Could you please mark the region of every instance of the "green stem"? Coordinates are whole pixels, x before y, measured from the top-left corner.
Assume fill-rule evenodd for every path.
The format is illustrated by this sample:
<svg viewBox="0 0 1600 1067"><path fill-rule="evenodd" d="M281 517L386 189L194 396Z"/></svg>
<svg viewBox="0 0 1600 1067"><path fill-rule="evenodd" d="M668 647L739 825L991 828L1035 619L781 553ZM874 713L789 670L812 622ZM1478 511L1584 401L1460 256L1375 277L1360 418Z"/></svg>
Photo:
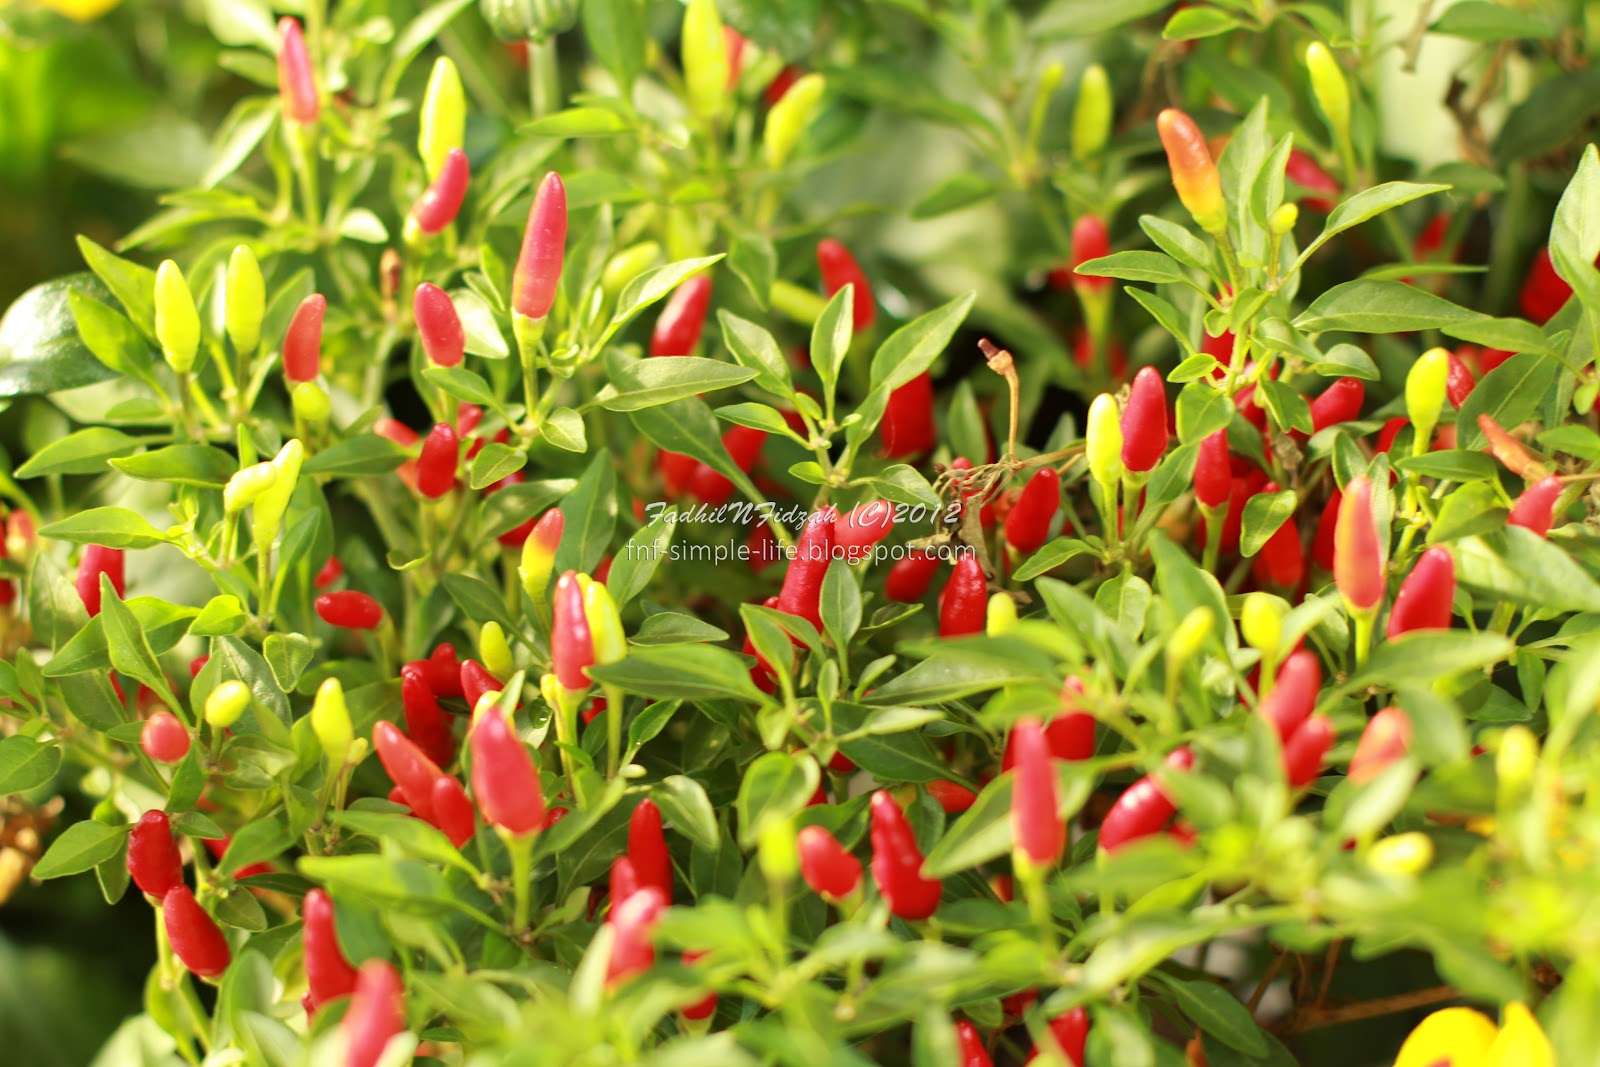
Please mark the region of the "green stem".
<svg viewBox="0 0 1600 1067"><path fill-rule="evenodd" d="M506 835L505 840L512 859L512 868L514 907L512 933L514 937L521 934L528 926L531 913L532 892L532 863L535 834Z"/></svg>

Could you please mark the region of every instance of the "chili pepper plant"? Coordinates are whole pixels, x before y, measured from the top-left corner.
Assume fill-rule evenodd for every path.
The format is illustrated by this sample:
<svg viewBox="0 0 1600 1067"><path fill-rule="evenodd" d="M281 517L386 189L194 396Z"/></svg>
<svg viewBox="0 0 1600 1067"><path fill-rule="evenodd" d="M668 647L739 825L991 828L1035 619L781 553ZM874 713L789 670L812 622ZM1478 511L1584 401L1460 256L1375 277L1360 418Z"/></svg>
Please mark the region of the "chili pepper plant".
<svg viewBox="0 0 1600 1067"><path fill-rule="evenodd" d="M131 232L78 240L84 269L26 290L0 320L5 548L0 555L0 899L38 909L56 884L113 904L149 978L97 1062L110 1065L995 1065L1592 1064L1600 1044L1600 558L1594 486L1600 467L1600 155L1592 144L1594 20L1580 6L1182 3L747 3L742 0L391 0L273 10L260 0L127 6L75 27L20 8L0 16L31 35L102 34L135 57L169 34L210 56L203 164Z"/></svg>

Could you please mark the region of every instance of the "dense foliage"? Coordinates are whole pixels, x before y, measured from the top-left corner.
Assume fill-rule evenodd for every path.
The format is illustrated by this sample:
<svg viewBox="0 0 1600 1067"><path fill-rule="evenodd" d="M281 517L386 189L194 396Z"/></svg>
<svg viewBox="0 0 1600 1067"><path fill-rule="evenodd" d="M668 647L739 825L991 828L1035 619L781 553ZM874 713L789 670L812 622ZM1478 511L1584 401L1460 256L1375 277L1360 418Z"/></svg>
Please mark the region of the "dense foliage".
<svg viewBox="0 0 1600 1067"><path fill-rule="evenodd" d="M104 940L149 945L141 1005L98 1056L106 1064L995 1064L1154 1065L1593 1064L1600 1046L1600 557L1591 487L1600 464L1600 155L1593 146L1595 17L1580 3L1335 4L708 0L375 0L274 11L260 0L0 7L0 106L61 121L0 124L6 184L42 218L96 220L78 271L27 288L0 320L0 496L6 501L0 589L0 914L52 915L51 936L121 901ZM29 1028L11 994L0 1034L46 1064L113 1027L85 970L51 980L88 1018ZM160 191L160 209L127 228L69 195L107 181ZM79 76L113 129L38 92ZM1 230L11 262L51 264L33 225ZM56 151L82 170L50 189Z"/></svg>

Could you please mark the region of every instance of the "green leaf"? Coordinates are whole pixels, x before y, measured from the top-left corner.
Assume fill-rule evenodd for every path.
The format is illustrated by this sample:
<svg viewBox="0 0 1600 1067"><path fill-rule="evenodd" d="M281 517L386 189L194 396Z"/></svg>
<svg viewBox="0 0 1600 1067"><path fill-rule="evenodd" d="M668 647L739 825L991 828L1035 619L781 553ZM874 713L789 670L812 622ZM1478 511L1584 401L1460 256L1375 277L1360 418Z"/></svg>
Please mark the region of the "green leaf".
<svg viewBox="0 0 1600 1067"><path fill-rule="evenodd" d="M1557 208L1550 232L1550 249L1556 271L1576 290L1581 280L1570 276L1576 268L1588 268L1600 254L1600 149L1591 143L1584 151L1577 170L1564 191ZM1542 333L1534 327L1534 332L1542 338ZM1511 348L1516 346L1498 345L1494 347ZM1529 351L1524 348L1514 348L1518 351Z"/></svg>
<svg viewBox="0 0 1600 1067"><path fill-rule="evenodd" d="M177 444L134 455L111 459L110 465L122 473L136 479L182 485L205 489L223 487L237 469L237 462L227 453L213 446L190 444Z"/></svg>
<svg viewBox="0 0 1600 1067"><path fill-rule="evenodd" d="M1564 144L1600 111L1600 67L1590 65L1571 72L1550 72L1535 82L1525 97L1510 112L1501 123L1493 147L1494 155L1502 165L1545 154Z"/></svg>
<svg viewBox="0 0 1600 1067"><path fill-rule="evenodd" d="M1600 586L1590 574L1557 545L1521 527L1507 527L1494 534L1461 538L1455 545L1458 582L1465 587L1489 596L1549 613L1570 612L1600 612Z"/></svg>
<svg viewBox="0 0 1600 1067"><path fill-rule="evenodd" d="M429 366L422 371L423 377L450 395L460 400L490 408L500 408L499 398L483 377L461 366Z"/></svg>
<svg viewBox="0 0 1600 1067"><path fill-rule="evenodd" d="M116 373L96 358L80 337L69 301L71 291L104 292L92 275L80 272L34 286L17 298L0 318L0 399L22 395L55 393L97 383L116 377Z"/></svg>
<svg viewBox="0 0 1600 1067"><path fill-rule="evenodd" d="M971 807L954 822L929 852L923 866L924 876L943 879L968 871L1007 855L1014 847L1011 817L1014 776L1007 772L984 786ZM1097 775L1082 766L1056 760L1058 813L1062 819L1073 819L1091 795Z"/></svg>
<svg viewBox="0 0 1600 1067"><path fill-rule="evenodd" d="M1168 21L1162 32L1163 39L1175 41L1186 41L1219 35L1236 29L1243 24L1238 17L1219 8L1211 7L1191 7L1178 10Z"/></svg>
<svg viewBox="0 0 1600 1067"><path fill-rule="evenodd" d="M1180 391L1176 404L1176 418L1178 434L1181 442L1187 444L1199 441L1228 426L1232 419L1234 407L1230 399L1217 389L1205 383L1191 382Z"/></svg>
<svg viewBox="0 0 1600 1067"><path fill-rule="evenodd" d="M0 796L26 792L46 783L53 778L61 766L63 755L59 745L43 743L29 736L18 734L0 740Z"/></svg>
<svg viewBox="0 0 1600 1067"><path fill-rule="evenodd" d="M1082 539L1067 537L1058 537L1043 546L1015 571L1014 577L1018 582L1027 581L1047 573L1076 556L1094 552L1092 546Z"/></svg>
<svg viewBox="0 0 1600 1067"><path fill-rule="evenodd" d="M852 310L855 293L854 284L845 286L833 295L813 325L809 350L810 361L822 382L825 396L832 397L840 368L848 354L853 334Z"/></svg>
<svg viewBox="0 0 1600 1067"><path fill-rule="evenodd" d="M809 801L820 781L820 769L810 755L767 752L750 764L742 779L736 803L740 845L747 848L754 846L764 825L770 820L784 820L794 817Z"/></svg>
<svg viewBox="0 0 1600 1067"><path fill-rule="evenodd" d="M459 607L464 617L480 624L490 621L496 621L507 634L520 632L517 623L512 620L505 606L504 598L480 579L466 574L446 574L440 577L440 583L448 595Z"/></svg>
<svg viewBox="0 0 1600 1067"><path fill-rule="evenodd" d="M722 309L718 313L724 340L729 352L740 365L756 372L755 382L758 387L770 393L785 396L792 392L788 363L773 336L765 328Z"/></svg>
<svg viewBox="0 0 1600 1067"><path fill-rule="evenodd" d="M996 194L996 186L992 180L971 172L961 172L944 181L916 202L909 212L912 219L920 220L935 218L967 208L990 199Z"/></svg>
<svg viewBox="0 0 1600 1067"><path fill-rule="evenodd" d="M1457 448L1464 450L1477 450L1486 446L1487 438L1478 425L1479 416L1487 414L1501 426L1509 430L1534 417L1542 406L1560 371L1559 361L1530 352L1510 357L1484 377L1462 405L1457 417Z"/></svg>
<svg viewBox="0 0 1600 1067"><path fill-rule="evenodd" d="M624 132L630 129L627 119L612 108L593 106L582 106L568 109L541 117L521 127L521 134L536 137L569 138L604 136Z"/></svg>
<svg viewBox="0 0 1600 1067"><path fill-rule="evenodd" d="M119 507L102 507L85 510L38 530L40 536L82 544L97 544L112 548L141 549L167 543L168 538L134 512Z"/></svg>
<svg viewBox="0 0 1600 1067"><path fill-rule="evenodd" d="M1339 284L1319 296L1293 323L1297 328L1310 332L1342 331L1360 333L1391 333L1441 328L1487 317L1419 288L1397 281L1360 279Z"/></svg>
<svg viewBox="0 0 1600 1067"><path fill-rule="evenodd" d="M680 774L665 777L651 789L651 794L672 827L704 848L715 850L721 841L717 818L704 788L696 779Z"/></svg>
<svg viewBox="0 0 1600 1067"><path fill-rule="evenodd" d="M1269 1050L1266 1040L1246 1007L1224 988L1212 982L1169 980L1167 984L1177 1005L1201 1030L1237 1050L1251 1056L1265 1056Z"/></svg>
<svg viewBox="0 0 1600 1067"><path fill-rule="evenodd" d="M1190 279L1178 262L1161 253L1146 251L1125 251L1086 261L1075 270L1079 275L1116 278L1124 280L1158 283L1186 283Z"/></svg>
<svg viewBox="0 0 1600 1067"><path fill-rule="evenodd" d="M676 508L665 508L646 525L634 533L622 550L615 555L606 582L607 588L619 610L645 589L660 563L668 555L676 529Z"/></svg>
<svg viewBox="0 0 1600 1067"><path fill-rule="evenodd" d="M738 385L757 377L757 370L729 364L720 360L694 356L640 359L617 370L610 384L595 395L594 402L610 411L632 411Z"/></svg>
<svg viewBox="0 0 1600 1067"><path fill-rule="evenodd" d="M1322 231L1301 253L1292 269L1297 269L1306 262L1313 253L1333 237L1384 212L1427 195L1450 190L1451 186L1440 184L1425 184L1396 181L1381 184L1357 193L1336 206L1329 214ZM1309 329L1322 329L1328 327L1305 327ZM1388 283L1401 286L1403 282Z"/></svg>
<svg viewBox="0 0 1600 1067"><path fill-rule="evenodd" d="M757 307L764 311L769 307L771 288L776 277L777 265L776 254L771 241L764 235L748 231L741 231L735 234L730 249L727 264L729 269L743 284L748 294Z"/></svg>
<svg viewBox="0 0 1600 1067"><path fill-rule="evenodd" d="M871 389L875 391L881 388L892 390L900 387L927 370L946 347L976 300L976 292L968 292L925 314L896 330L878 349L871 364Z"/></svg>
<svg viewBox="0 0 1600 1067"><path fill-rule="evenodd" d="M474 869L443 833L427 823L410 815L349 809L332 813L333 821L338 825L378 841L392 844L401 851L414 858L455 867L469 874L475 873Z"/></svg>
<svg viewBox="0 0 1600 1067"><path fill-rule="evenodd" d="M626 95L646 62L646 21L639 0L588 0L577 6L581 16L584 35L595 57L603 67L615 77Z"/></svg>
<svg viewBox="0 0 1600 1067"><path fill-rule="evenodd" d="M284 823L275 818L258 816L245 824L234 834L218 867L219 873L230 877L246 867L255 863L275 859L293 844L295 837Z"/></svg>
<svg viewBox="0 0 1600 1067"><path fill-rule="evenodd" d="M602 450L594 458L575 487L560 501L564 517L563 537L556 553L554 568L557 575L569 569L591 574L609 547L617 519L616 478L612 455Z"/></svg>
<svg viewBox="0 0 1600 1067"><path fill-rule="evenodd" d="M77 239L78 247L86 263L107 289L121 304L125 312L145 337L155 338L154 290L156 273L149 268L114 254L81 234ZM95 286L79 286L90 295L98 296Z"/></svg>
<svg viewBox="0 0 1600 1067"><path fill-rule="evenodd" d="M226 636L235 634L249 622L249 616L238 598L230 594L222 594L212 598L192 621L188 631L192 636L203 637Z"/></svg>
<svg viewBox="0 0 1600 1067"><path fill-rule="evenodd" d="M713 699L727 697L754 704L762 703L766 699L754 685L744 664L734 653L709 645L681 645L665 648L639 647L635 644L624 659L612 664L590 668L589 675L599 682L617 685L626 691L655 698Z"/></svg>
<svg viewBox="0 0 1600 1067"><path fill-rule="evenodd" d="M129 827L113 827L94 820L85 820L72 824L51 845L33 869L32 877L41 881L68 876L86 871L115 855L121 848Z"/></svg>
<svg viewBox="0 0 1600 1067"><path fill-rule="evenodd" d="M619 297L617 308L602 335L599 346L603 347L614 334L641 311L664 298L685 279L721 260L724 255L718 254L713 256L682 260L648 270L629 283Z"/></svg>
<svg viewBox="0 0 1600 1067"><path fill-rule="evenodd" d="M474 490L480 490L524 468L527 463L527 452L500 442L490 442L473 458L469 473L469 487Z"/></svg>
<svg viewBox="0 0 1600 1067"><path fill-rule="evenodd" d="M1312 369L1325 377L1353 377L1376 382L1381 376L1377 366L1366 352L1354 345L1342 343L1334 346L1312 364Z"/></svg>
<svg viewBox="0 0 1600 1067"><path fill-rule="evenodd" d="M423 862L374 854L330 856L301 856L297 863L299 870L311 880L325 884L337 894L346 894L352 899L412 913L433 914L442 906L453 906L457 901L456 895L443 875Z"/></svg>
<svg viewBox="0 0 1600 1067"><path fill-rule="evenodd" d="M39 449L13 473L21 479L50 474L99 474L105 472L108 461L137 451L142 445L141 440L107 427L89 427L48 443Z"/></svg>
<svg viewBox="0 0 1600 1067"><path fill-rule="evenodd" d="M824 627L838 649L845 649L860 626L862 615L861 595L851 565L842 559L835 559L830 563L822 584L820 613Z"/></svg>
<svg viewBox="0 0 1600 1067"><path fill-rule="evenodd" d="M1418 631L1387 640L1374 651L1365 669L1348 683L1352 689L1371 684L1391 687L1402 684L1433 680L1468 670L1475 670L1503 660L1514 651L1514 643L1503 635L1490 632L1473 633L1457 630L1444 631Z"/></svg>
<svg viewBox="0 0 1600 1067"><path fill-rule="evenodd" d="M1254 557L1285 522L1291 518L1299 501L1294 491L1286 490L1273 493L1258 493L1248 500L1243 511L1240 542L1240 553L1247 557Z"/></svg>
<svg viewBox="0 0 1600 1067"><path fill-rule="evenodd" d="M1441 331L1450 336L1488 347L1498 348L1517 353L1536 353L1550 355L1555 354L1541 329L1523 319L1509 318L1487 318L1447 326Z"/></svg>
<svg viewBox="0 0 1600 1067"><path fill-rule="evenodd" d="M868 697L874 704L937 704L1035 679L1034 673L1020 665L991 662L978 662L948 654L940 654L928 658L874 690Z"/></svg>
<svg viewBox="0 0 1600 1067"><path fill-rule="evenodd" d="M280 689L287 693L294 691L304 670L313 657L314 651L309 639L298 633L274 633L268 635L263 642L263 655Z"/></svg>
<svg viewBox="0 0 1600 1067"><path fill-rule="evenodd" d="M582 454L588 450L584 423L579 413L569 407L558 407L545 419L540 428L543 439L553 446L566 451Z"/></svg>
<svg viewBox="0 0 1600 1067"><path fill-rule="evenodd" d="M117 374L137 377L148 373L153 361L148 343L128 318L100 301L75 289L70 291L68 299L81 339L95 357Z"/></svg>
<svg viewBox="0 0 1600 1067"><path fill-rule="evenodd" d="M1486 0L1465 0L1448 7L1429 27L1429 33L1484 42L1523 39L1544 39L1553 35L1554 30L1548 21L1531 13Z"/></svg>
<svg viewBox="0 0 1600 1067"><path fill-rule="evenodd" d="M706 463L729 480L749 499L760 500L763 496L746 474L734 464L721 444L721 429L709 406L697 398L686 398L670 404L629 412L629 417L639 431L660 449L687 455Z"/></svg>
<svg viewBox="0 0 1600 1067"><path fill-rule="evenodd" d="M1168 8L1171 0L1127 0L1123 3L1107 4L1100 0L1052 0L1038 12L1024 33L1031 40L1092 37Z"/></svg>
<svg viewBox="0 0 1600 1067"><path fill-rule="evenodd" d="M1431 452L1418 456L1403 457L1394 463L1397 470L1421 476L1459 482L1467 482L1490 479L1496 476L1497 468L1493 459L1483 452L1457 450Z"/></svg>
<svg viewBox="0 0 1600 1067"><path fill-rule="evenodd" d="M364 433L339 441L309 457L301 468L304 475L358 476L380 475L396 469L410 457L410 452L397 443L373 433Z"/></svg>

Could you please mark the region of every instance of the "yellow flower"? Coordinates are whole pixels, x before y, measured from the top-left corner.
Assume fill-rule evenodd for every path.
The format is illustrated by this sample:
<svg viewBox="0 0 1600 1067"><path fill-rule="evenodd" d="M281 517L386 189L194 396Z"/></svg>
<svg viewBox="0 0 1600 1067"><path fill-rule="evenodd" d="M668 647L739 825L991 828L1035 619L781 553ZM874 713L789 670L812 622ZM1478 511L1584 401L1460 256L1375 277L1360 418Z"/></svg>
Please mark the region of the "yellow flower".
<svg viewBox="0 0 1600 1067"><path fill-rule="evenodd" d="M1554 1051L1537 1021L1522 1003L1512 1003L1506 1007L1504 1026L1497 1029L1491 1020L1477 1011L1460 1007L1444 1009L1428 1016L1410 1035L1400 1051L1393 1067L1555 1067Z"/></svg>

